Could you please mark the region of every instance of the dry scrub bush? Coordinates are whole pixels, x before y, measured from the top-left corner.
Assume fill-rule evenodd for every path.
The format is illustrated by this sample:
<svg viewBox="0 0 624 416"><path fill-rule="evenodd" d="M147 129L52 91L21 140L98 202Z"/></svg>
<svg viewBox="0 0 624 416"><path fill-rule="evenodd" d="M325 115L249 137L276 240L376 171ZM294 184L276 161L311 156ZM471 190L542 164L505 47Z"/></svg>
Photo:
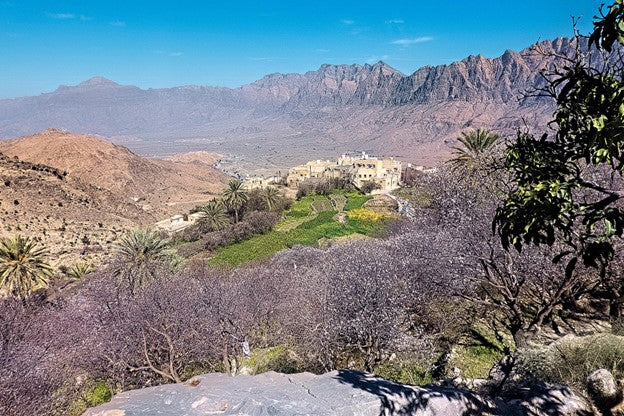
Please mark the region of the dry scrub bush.
<svg viewBox="0 0 624 416"><path fill-rule="evenodd" d="M567 385L574 387L580 391L585 390L587 377L597 369L609 369L616 379L622 379L624 375L624 337L608 334L581 337L567 336L547 346L530 348L520 351L518 357L519 371L526 375L542 381Z"/></svg>

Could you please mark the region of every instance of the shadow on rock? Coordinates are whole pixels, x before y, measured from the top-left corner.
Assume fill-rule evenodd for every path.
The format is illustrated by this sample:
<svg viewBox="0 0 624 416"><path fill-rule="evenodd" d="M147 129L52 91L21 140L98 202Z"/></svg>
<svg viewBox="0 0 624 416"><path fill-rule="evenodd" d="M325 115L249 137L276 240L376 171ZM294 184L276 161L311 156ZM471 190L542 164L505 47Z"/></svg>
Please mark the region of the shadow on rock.
<svg viewBox="0 0 624 416"><path fill-rule="evenodd" d="M465 415L496 414L494 410L489 407L487 403L474 394L464 390L453 388L434 386L420 387L403 385L379 378L372 375L354 371L340 370L336 376L339 381L377 396L381 400L380 416L404 416Z"/></svg>

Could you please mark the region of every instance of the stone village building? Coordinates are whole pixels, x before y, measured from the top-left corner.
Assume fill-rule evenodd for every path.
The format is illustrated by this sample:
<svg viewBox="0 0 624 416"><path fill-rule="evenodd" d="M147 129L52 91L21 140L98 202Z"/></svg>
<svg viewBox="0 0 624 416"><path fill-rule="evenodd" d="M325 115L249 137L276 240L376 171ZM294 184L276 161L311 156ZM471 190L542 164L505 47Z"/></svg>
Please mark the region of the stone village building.
<svg viewBox="0 0 624 416"><path fill-rule="evenodd" d="M204 214L200 212L197 212L186 216L178 214L164 220L160 221L155 224L156 229L160 231L173 232L178 232L182 231L198 221L202 218Z"/></svg>
<svg viewBox="0 0 624 416"><path fill-rule="evenodd" d="M367 182L378 182L380 191L389 191L399 188L403 177L403 168L402 163L392 158L382 158L372 157L363 152L358 157L343 155L334 161L326 160L310 161L303 165L293 167L289 170L286 180L288 187L297 188L300 183L308 179L341 178L350 181L355 187L360 188ZM180 232L200 220L203 214L199 212L185 216L176 215L156 223L155 226L157 230L168 232ZM276 176L266 178L259 176L253 176L246 179L243 183L243 187L248 190L259 189L281 182L283 178Z"/></svg>
<svg viewBox="0 0 624 416"><path fill-rule="evenodd" d="M306 164L294 167L290 169L286 180L288 186L295 188L302 182L308 179L319 178L343 178L349 180L359 189L365 182L374 182L380 185L380 190L392 190L399 187L402 179L402 166L401 162L390 158L382 158L372 157L363 152L360 157L354 157L343 155L339 158L333 161L327 160L319 160L307 162Z"/></svg>

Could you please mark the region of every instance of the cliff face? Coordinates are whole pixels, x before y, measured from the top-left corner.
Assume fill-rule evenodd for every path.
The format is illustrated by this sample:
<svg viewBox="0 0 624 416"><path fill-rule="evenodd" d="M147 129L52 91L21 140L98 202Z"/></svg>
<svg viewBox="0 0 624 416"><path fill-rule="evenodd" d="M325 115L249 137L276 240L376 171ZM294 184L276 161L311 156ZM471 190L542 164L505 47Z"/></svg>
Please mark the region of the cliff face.
<svg viewBox="0 0 624 416"><path fill-rule="evenodd" d="M489 59L479 55L448 65L422 68L407 76L382 62L372 65L326 65L304 74L273 74L237 89L192 86L145 90L131 86L122 86L103 78L94 78L76 86L62 86L52 93L0 101L0 139L28 134L51 127L56 127L82 133L92 133L134 139L123 143L134 150L150 154L163 154L169 145L180 146L175 151L206 150L258 159L274 154L271 164L280 167L298 162L294 147L298 146L321 157L345 150L367 150L388 153L411 160L423 162L421 154L430 154L442 159L447 148L443 143L464 128L489 127L502 129L504 134L528 120L530 127L543 126L552 114L552 104L544 100L526 96L526 92L542 86L544 82L539 71L555 63L553 58L530 48L520 52L508 51L498 58ZM539 44L540 50L562 54L570 53L574 48L571 39L561 38Z"/></svg>

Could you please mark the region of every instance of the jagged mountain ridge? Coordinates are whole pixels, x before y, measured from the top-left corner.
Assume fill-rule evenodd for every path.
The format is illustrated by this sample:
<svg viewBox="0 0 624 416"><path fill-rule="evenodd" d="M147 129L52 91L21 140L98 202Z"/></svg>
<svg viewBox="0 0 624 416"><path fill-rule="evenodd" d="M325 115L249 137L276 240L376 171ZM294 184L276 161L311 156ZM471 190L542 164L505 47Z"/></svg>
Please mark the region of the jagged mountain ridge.
<svg viewBox="0 0 624 416"><path fill-rule="evenodd" d="M552 114L551 104L540 99L523 97L524 93L541 85L540 69L552 64L552 59L526 49L520 52L508 51L494 60L475 55L449 65L421 68L410 75L405 75L382 62L372 65L322 65L318 70L300 74L272 74L239 88L190 86L145 90L131 86L123 86L102 78L94 78L75 86L62 86L52 93L0 101L0 138L14 137L53 127L79 132L122 137L131 149L146 154L168 155L182 151L203 150L240 156L240 160L277 168L286 167L302 160L301 153L325 157L346 150L368 150L397 156L419 162L443 158L448 146L443 143L464 128L483 126L510 130L528 121L536 126L545 123ZM542 49L562 53L570 51L573 40L565 38L540 43Z"/></svg>

